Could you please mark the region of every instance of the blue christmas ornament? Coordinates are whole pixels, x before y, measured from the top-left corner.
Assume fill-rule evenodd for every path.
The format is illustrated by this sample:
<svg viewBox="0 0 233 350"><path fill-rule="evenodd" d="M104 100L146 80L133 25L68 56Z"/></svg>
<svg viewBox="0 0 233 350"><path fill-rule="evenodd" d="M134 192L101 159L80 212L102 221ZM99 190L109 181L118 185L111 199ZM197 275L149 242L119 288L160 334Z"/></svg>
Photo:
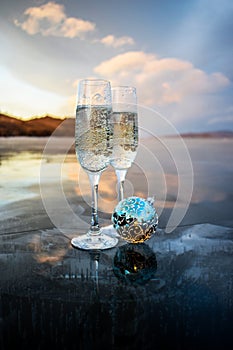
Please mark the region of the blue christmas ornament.
<svg viewBox="0 0 233 350"><path fill-rule="evenodd" d="M124 199L117 204L112 215L112 221L113 225L120 237L128 242L133 243L141 243L145 241L151 237L156 231L158 223L158 216L156 211L153 205L154 200L150 199L146 200L135 196L133 196L128 198Z"/></svg>

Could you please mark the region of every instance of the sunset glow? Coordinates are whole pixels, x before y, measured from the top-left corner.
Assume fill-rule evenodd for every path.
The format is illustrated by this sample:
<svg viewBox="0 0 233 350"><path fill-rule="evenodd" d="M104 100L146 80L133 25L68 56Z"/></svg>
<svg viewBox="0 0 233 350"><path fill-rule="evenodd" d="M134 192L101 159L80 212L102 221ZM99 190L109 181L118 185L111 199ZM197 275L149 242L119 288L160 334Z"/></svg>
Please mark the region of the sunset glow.
<svg viewBox="0 0 233 350"><path fill-rule="evenodd" d="M133 7L121 0L116 5L105 0L97 3L73 0L69 1L22 0L6 2L1 9L1 21L3 28L1 36L3 51L0 60L1 88L0 112L26 119L47 114L59 116L74 116L78 80L88 77L109 79L113 85L131 85L136 87L138 92L138 102L145 107L157 109L180 131L233 130L232 79L232 39L231 34L233 7L231 0L217 1L198 1L190 0L186 2L178 1L174 3L170 1L156 2L149 0L144 4L137 3Z"/></svg>

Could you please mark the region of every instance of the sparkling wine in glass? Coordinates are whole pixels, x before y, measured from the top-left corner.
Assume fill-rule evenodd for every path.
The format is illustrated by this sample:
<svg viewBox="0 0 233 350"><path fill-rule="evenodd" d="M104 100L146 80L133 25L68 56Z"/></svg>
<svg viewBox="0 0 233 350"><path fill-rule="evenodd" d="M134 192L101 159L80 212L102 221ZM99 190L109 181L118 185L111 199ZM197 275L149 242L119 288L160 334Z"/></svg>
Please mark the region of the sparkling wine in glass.
<svg viewBox="0 0 233 350"><path fill-rule="evenodd" d="M138 121L136 88L129 86L117 86L112 88L112 113L111 120L113 127L113 149L110 162L114 168L117 176L118 188L118 201L121 201L124 197L124 182L128 170L131 166L136 156L138 144Z"/></svg>
<svg viewBox="0 0 233 350"><path fill-rule="evenodd" d="M88 174L92 192L92 206L91 225L89 231L85 234L72 238L71 243L74 247L87 250L98 250L107 249L115 246L118 242L117 238L109 236L103 233L99 225L98 214L98 186L101 174L105 170L109 164L112 151L112 125L110 119L112 111L111 88L110 82L100 79L86 80L79 81L76 115L75 132L75 148L77 157L81 166Z"/></svg>

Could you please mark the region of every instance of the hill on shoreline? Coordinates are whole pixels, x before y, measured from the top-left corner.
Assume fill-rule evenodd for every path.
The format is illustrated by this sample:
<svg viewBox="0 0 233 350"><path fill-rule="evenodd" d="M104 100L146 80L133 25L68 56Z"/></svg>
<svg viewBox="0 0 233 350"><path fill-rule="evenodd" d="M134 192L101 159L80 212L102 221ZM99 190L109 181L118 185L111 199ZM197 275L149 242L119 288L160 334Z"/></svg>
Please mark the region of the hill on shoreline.
<svg viewBox="0 0 233 350"><path fill-rule="evenodd" d="M0 137L28 136L41 137L49 137L56 129L56 136L70 137L74 137L75 123L75 119L70 117L62 119L49 116L35 118L25 121L0 113ZM179 136L186 138L233 138L233 131L224 131L201 132L197 133L184 133ZM176 137L176 135L165 135L171 137Z"/></svg>
<svg viewBox="0 0 233 350"><path fill-rule="evenodd" d="M30 120L25 121L12 117L8 116L4 114L0 114L0 137L26 136L44 137L49 136L58 128L57 132L57 136L74 136L74 125L75 121L74 118L67 118L61 119L52 117L48 115L44 117L34 118Z"/></svg>

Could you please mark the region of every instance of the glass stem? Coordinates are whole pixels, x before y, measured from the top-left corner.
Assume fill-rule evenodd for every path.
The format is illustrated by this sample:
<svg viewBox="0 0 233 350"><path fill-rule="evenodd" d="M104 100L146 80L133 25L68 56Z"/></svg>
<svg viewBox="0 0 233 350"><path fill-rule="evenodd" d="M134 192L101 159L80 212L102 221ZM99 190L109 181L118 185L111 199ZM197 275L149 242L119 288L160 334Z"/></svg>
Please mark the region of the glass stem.
<svg viewBox="0 0 233 350"><path fill-rule="evenodd" d="M115 171L117 176L118 190L118 202L124 199L124 184L125 178L127 171L127 169L116 169Z"/></svg>
<svg viewBox="0 0 233 350"><path fill-rule="evenodd" d="M100 233L99 227L98 212L98 186L101 173L88 173L91 186L92 196L92 203L91 208L92 206L91 213L91 222L90 233L94 235L96 235Z"/></svg>

